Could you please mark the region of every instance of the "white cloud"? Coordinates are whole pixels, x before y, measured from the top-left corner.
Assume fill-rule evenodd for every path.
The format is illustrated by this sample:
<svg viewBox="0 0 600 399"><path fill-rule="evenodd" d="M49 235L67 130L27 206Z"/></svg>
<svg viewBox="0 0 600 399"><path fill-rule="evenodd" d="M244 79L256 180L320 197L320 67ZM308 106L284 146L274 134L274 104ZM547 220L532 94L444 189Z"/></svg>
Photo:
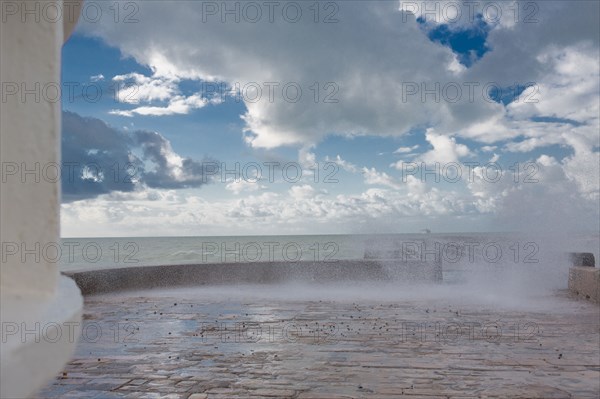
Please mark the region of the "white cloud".
<svg viewBox="0 0 600 399"><path fill-rule="evenodd" d="M199 92L188 96L182 95L179 86L179 78L172 76L165 76L157 75L156 70L153 76L149 77L135 72L127 74L114 76L112 80L119 84L115 97L119 102L126 104L133 104L141 106L129 110L115 109L109 111L110 114L131 117L136 114L147 116L164 116L178 114L187 114L192 110L202 108L209 104L215 105L224 102L220 95L216 95L209 99L203 97ZM156 101L161 102L167 102L166 106L149 105Z"/></svg>
<svg viewBox="0 0 600 399"><path fill-rule="evenodd" d="M200 95L182 96L176 85L182 79L226 82L230 85L257 82L263 87L263 96L258 102L245 101L245 141L249 146L265 148L293 145L300 149L299 158L303 165L315 160L314 146L328 135L352 136L361 135L398 136L427 126L426 140L433 147L414 160L432 163L462 162L479 151L473 141L485 145L480 148L495 160L504 151L524 153L552 145L568 146L574 153L563 160L539 156L541 184L513 187L510 172L494 185L480 179L467 185L465 194L431 187L411 177L404 184L372 167L359 168L337 156L335 161L344 169L353 173L362 170L365 184L382 186L359 193L329 198L317 191L306 197L307 189L296 188L286 195L263 192L221 206L194 198L182 199L197 217L185 216L183 208L173 208L174 224L185 225L189 220L222 223L237 215L249 226L275 226L288 223L278 215L303 223L355 220L367 221L370 217L392 218L416 215L515 214L514 220L533 220L527 214L538 215L559 204L579 210L587 217L597 215L598 187L599 76L598 2L537 2L536 24L524 22L523 3L502 2L502 17L488 35L489 52L468 69L463 68L449 48L430 41L411 17L404 20L393 1L339 2L339 23L332 24L315 23L310 17L292 25L278 17L275 23L223 23L218 15L203 23L202 5L191 1L176 7L165 7L162 2L140 2L139 24L81 23L83 31L100 36L154 71L152 77L130 76L143 86L136 109L112 111L124 116L184 114L208 104ZM465 93L459 102L421 100L420 93L405 101L406 83L444 86L448 83L479 82L473 102ZM536 83L508 106L486 100L481 90L488 81L504 88L529 82ZM273 102L267 100L265 82L296 83L304 90L298 102L284 101L278 89ZM107 198L91 215L107 214L97 209L120 209ZM210 206L217 208L217 216L205 216ZM339 102L323 103L325 96L332 95ZM400 147L395 153L410 154L409 147ZM240 194L245 188L230 186L229 190ZM515 6L521 11L517 20L513 11ZM468 138L470 148L458 142ZM453 2L437 2L441 8ZM145 213L136 208L135 215ZM462 20L455 28L465 26Z"/></svg>
<svg viewBox="0 0 600 399"><path fill-rule="evenodd" d="M99 75L94 75L90 77L90 81L95 82L103 81L105 78L103 74L97 74Z"/></svg>
<svg viewBox="0 0 600 399"><path fill-rule="evenodd" d="M395 189L399 189L403 186L401 184L384 172L378 172L375 168L371 168L363 167L362 171L364 178L364 182L368 185L377 185L386 186Z"/></svg>
<svg viewBox="0 0 600 399"><path fill-rule="evenodd" d="M110 114L131 117L135 114L147 116L164 116L178 114L188 114L191 110L202 108L209 104L217 104L222 101L218 99L213 99L209 100L197 94L188 97L178 96L171 98L169 103L166 107L154 106L143 106L135 108L131 110L113 110L109 111Z"/></svg>
<svg viewBox="0 0 600 399"><path fill-rule="evenodd" d="M447 66L448 71L449 71L455 75L458 76L462 73L466 71L467 69L465 66L460 63L457 56L454 56L450 61Z"/></svg>
<svg viewBox="0 0 600 399"><path fill-rule="evenodd" d="M112 80L119 84L116 96L117 100L124 103L135 104L142 102L151 102L157 100L163 101L172 98L178 91L177 84L177 80L171 80L162 78L148 77L135 72L127 74L114 76Z"/></svg>
<svg viewBox="0 0 600 399"><path fill-rule="evenodd" d="M144 3L140 5L140 23L135 26L92 24L82 27L89 32L101 36L154 71L154 78L175 79L217 80L227 82L230 86L257 83L262 87L263 97L257 102L245 101L247 111L243 116L247 131L246 140L250 146L269 148L285 145L311 146L329 134L352 135L375 134L393 136L405 134L415 126L433 123L443 131L454 130L489 117L497 112L496 107L484 101L451 103L422 102L419 95L404 101L405 83L426 82L431 86L434 82L455 81L455 75L446 67L456 58L450 49L430 41L413 20L402 22L402 17L393 2L371 2L347 2L340 5L339 22L334 24L316 23L308 16L295 24L287 23L279 17L277 23L224 23L218 18L209 18L206 23L197 24L203 17L201 3L187 3L177 7L166 7L161 3ZM290 83L301 87L302 95L297 102L285 101L282 91ZM277 82L274 102L267 99L266 82ZM331 57L331 45L348 57ZM305 16L312 14L307 4L303 4ZM323 45L325 36L329 45Z"/></svg>
<svg viewBox="0 0 600 399"><path fill-rule="evenodd" d="M426 133L426 139L433 147L433 149L425 153L421 157L422 160L429 163L433 163L437 162L444 163L457 162L459 159L470 155L469 148L463 144L457 144L455 138L435 133L433 130L429 129Z"/></svg>
<svg viewBox="0 0 600 399"><path fill-rule="evenodd" d="M315 195L316 191L312 186L306 184L306 185L297 186L293 186L289 191L290 195L295 199L304 199L311 198Z"/></svg>
<svg viewBox="0 0 600 399"><path fill-rule="evenodd" d="M569 136L565 138L572 145L575 150L573 155L563 160L563 167L565 174L568 178L576 183L584 198L588 199L594 203L599 204L600 198L600 152L590 150L591 146L583 140L575 136Z"/></svg>
<svg viewBox="0 0 600 399"><path fill-rule="evenodd" d="M528 231L534 230L545 231L551 230L561 234L570 231L592 230L597 229L600 212L598 201L598 182L591 183L593 174L589 172L590 165L585 162L599 160L597 154L589 154L591 158L568 158L560 162L551 156L543 155L534 160L504 167L498 181L495 177L495 171L488 172L486 179L485 166L475 168L473 178L467 185L474 198L474 203L479 212L493 214L498 225L505 229ZM577 165L578 172L573 176L569 175L570 163L574 159L582 159L583 164L587 164L588 170L580 170L582 164ZM583 185L585 189L582 196L578 185Z"/></svg>
<svg viewBox="0 0 600 399"><path fill-rule="evenodd" d="M459 162L460 159L471 155L469 148L466 145L457 143L455 138L436 133L433 129L429 128L425 135L426 139L432 146L434 148L418 156L415 160L415 162L423 162L431 167L436 164L445 164L453 162ZM398 170L402 170L403 161L402 160L390 165Z"/></svg>
<svg viewBox="0 0 600 399"><path fill-rule="evenodd" d="M160 2L140 3L139 24L82 23L80 29L102 37L153 70L153 77L143 79L141 97L147 99L166 98L171 82L186 79L227 82L230 86L254 83L262 87L262 97L257 102L245 101L247 111L243 116L246 143L254 147L271 148L286 145L311 147L330 134L400 136L419 126L433 127L439 134L476 140L488 145L521 137L524 144L507 146L508 150L524 151L561 141L553 133L548 141L542 137L543 125L528 123L530 116L553 116L572 119L584 125L598 129L598 39L597 24L598 4L594 2L542 2L535 11L536 24L523 19L531 16L520 2L480 2L475 5L488 11L483 15L493 27L488 36L489 52L469 69L457 68L455 55L449 48L430 41L412 17L397 11L408 2L366 1L339 4L338 22L333 24L317 23L307 17L294 24L288 23L276 12L274 23L264 18L257 23L222 21L220 15L206 17L201 3L187 3L177 7L166 7ZM539 104L513 103L507 107L484 98L483 87L492 82L504 87L535 81L539 90ZM406 98L406 83L429 86L457 83L463 87L463 95L458 102L422 100L420 94ZM186 112L206 104L202 101L178 97L173 103L163 107L149 105L132 110L114 110L119 115L167 115ZM284 101L281 90L289 82L303 89L299 102ZM434 4L438 18L448 17L457 2L443 1ZM449 27L459 29L470 23L468 10L462 9L461 19ZM468 96L464 82L478 82L473 102ZM274 101L268 101L266 82L276 82ZM413 10L418 17L424 12L422 3L416 2L420 9ZM343 56L331 58L332 45ZM328 95L336 99L335 103L323 102ZM496 21L496 8L501 6L501 17ZM307 7L303 15L313 15Z"/></svg>
<svg viewBox="0 0 600 399"><path fill-rule="evenodd" d="M415 145L411 147L400 147L396 150L393 152L396 154L404 154L409 153L419 148L419 145Z"/></svg>
<svg viewBox="0 0 600 399"><path fill-rule="evenodd" d="M355 165L341 158L342 157L338 154L334 159L327 157L325 159L326 162L331 162L335 163L344 170L351 173L355 173L358 172L359 168Z"/></svg>
<svg viewBox="0 0 600 399"><path fill-rule="evenodd" d="M255 181L252 179L239 179L235 180L232 180L227 183L225 187L228 190L232 192L236 195L238 195L243 192L252 192L268 188L264 185L262 185L259 181Z"/></svg>
<svg viewBox="0 0 600 399"><path fill-rule="evenodd" d="M419 125L433 125L439 131L460 134L490 142L512 137L503 105L486 102L479 91L474 103L460 100L457 104L413 101L402 102L403 82L449 83L457 81L456 71L447 69L457 58L448 48L432 42L419 29L413 18L400 14L398 4L406 8L407 2L347 2L340 6L338 22L334 24L315 23L310 17L293 24L287 23L278 16L275 24L263 19L257 23L223 23L218 15L207 19L200 4L189 3L176 8L157 3L140 4L139 24L87 24L83 20L81 29L100 36L153 69L155 78L221 80L229 83L278 82L281 87L290 82L299 83L304 94L299 102L273 101L246 102L248 111L244 116L248 131L247 142L254 146L268 148L288 144L314 144L329 133L400 135ZM597 52L597 5L592 2L544 2L535 12L536 24L523 20L531 14L524 11L522 2L478 2L476 6L488 11L483 15L494 27L489 35L490 51L470 69L461 71L459 82L496 82L504 87L533 80L543 87L548 68L546 56L554 45L556 52L568 52L587 41L591 49ZM565 58L563 62L582 61L579 69L596 70L599 63L593 53L587 58ZM324 37L344 55L362 54L347 63L345 57L330 58L330 46L320 45ZM456 2L436 2L438 18L448 16ZM463 9L461 20L450 26L458 28L470 23L468 10ZM335 90L338 103L327 104L320 101ZM314 81L319 83L319 103L314 101ZM305 40L288 44L301 32ZM568 96L548 96L545 100L562 98L568 103ZM496 22L495 10L501 6L501 18ZM570 66L559 69L567 76L571 71ZM322 88L328 81L336 84L329 89ZM423 15L423 5L418 6L417 15ZM572 88L571 95L578 96L578 88ZM523 37L532 38L526 42L518 39ZM254 48L256 43L261 43L259 50Z"/></svg>
<svg viewBox="0 0 600 399"><path fill-rule="evenodd" d="M597 227L598 213L598 186L590 187L591 200L577 195L578 177L569 177L564 164L552 157L545 155L533 161L537 166L532 169L523 164L517 172L505 169L500 180L492 182L487 178L483 167L475 168L473 181L437 187L414 176L407 176L403 184L374 168L364 168L366 180L381 187L332 196L312 185L304 184L292 186L287 192L275 193L263 188L261 192L249 192L242 198L223 198L219 196L212 201L204 198L214 186L208 186L196 193L167 190L144 190L127 193L114 193L63 205L61 214L63 235L111 235L117 230L126 235L137 236L147 234L148 229L159 235L195 235L232 234L228 226L236 225L236 234L353 233L392 231L418 231L426 226L434 230L457 229L467 231L480 228L483 221L495 230L518 229L548 229L560 226L566 230ZM580 165L569 165L576 170ZM525 184L526 178L533 179Z"/></svg>
<svg viewBox="0 0 600 399"><path fill-rule="evenodd" d="M580 45L567 48L552 48L540 54L538 58L540 62L548 65L551 69L540 84L540 101L533 103L516 103L513 110L516 114L516 109L523 108L531 113L543 116L553 116L583 122L589 120L597 120L599 107L598 87L600 78L596 72L598 68L598 58L600 50L587 42Z"/></svg>
<svg viewBox="0 0 600 399"><path fill-rule="evenodd" d="M421 219L423 215L452 218L466 211L461 199L451 193L443 194L435 190L410 189L410 193L378 188L371 188L359 193L330 196L308 185L293 186L287 193L279 194L266 191L256 195L250 194L243 198L210 201L198 196L172 191L159 191L104 195L92 200L78 201L63 205L61 209L62 236L98 236L113 235L117 228L123 235L144 236L150 231L157 235L205 235L229 233L228 226L235 225L237 234L282 234L349 231L363 234L370 225L379 233L383 224L396 231L400 228L418 232L423 227Z"/></svg>
<svg viewBox="0 0 600 399"><path fill-rule="evenodd" d="M312 168L314 168L316 163L316 156L314 152L311 152L310 148L309 148L304 147L300 149L299 154L299 162L302 167L307 169Z"/></svg>

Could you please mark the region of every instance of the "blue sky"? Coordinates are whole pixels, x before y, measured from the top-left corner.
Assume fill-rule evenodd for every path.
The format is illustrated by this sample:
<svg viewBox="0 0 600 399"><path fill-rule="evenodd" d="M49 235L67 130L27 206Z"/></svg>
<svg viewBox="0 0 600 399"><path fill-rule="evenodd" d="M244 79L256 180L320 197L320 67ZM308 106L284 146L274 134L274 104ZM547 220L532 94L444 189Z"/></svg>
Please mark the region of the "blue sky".
<svg viewBox="0 0 600 399"><path fill-rule="evenodd" d="M544 23L567 24L566 11L576 18L590 13L586 2L560 3L539 10L547 22L529 24L506 17L498 21L478 12L471 20L454 21L403 10L392 2L340 3L336 24L312 21L260 23L210 21L194 24L206 16L190 2L171 8L160 2L140 7L138 24L84 21L63 48L63 85L78 83L74 100L63 94L63 161L135 168L135 182L112 182L81 168L77 182L63 181L63 236L298 234L382 232L413 232L425 228L435 231L488 231L527 228L544 203L519 201L532 195L552 195L554 200L545 211L562 221L577 213L587 216L572 219L573 227L596 228L588 219L598 212L598 129L598 48L592 20L579 18L581 30L554 40ZM289 163L303 171L300 181L286 182L277 168L275 181L232 181L231 175L207 173L206 164L215 162L227 169L257 163L265 173L269 162ZM450 179L402 175L409 164L443 168L452 164L466 171L473 166L473 178ZM263 95L255 102L248 91L237 97L227 90L236 87L262 86ZM303 90L298 103L285 98L279 88L291 82ZM497 182L486 179L490 162L503 170ZM267 98L265 81L276 85L273 101ZM319 163L319 177L312 176L311 165ZM180 22L176 29L167 30L171 18ZM535 176L536 184L522 183L527 176ZM89 100L99 87L102 92L97 101ZM221 88L216 96L206 90L217 85ZM558 210L561 200L573 211ZM313 101L316 81L320 101ZM351 28L360 22L363 34ZM329 173L337 182L323 182ZM337 102L323 102L327 94ZM80 93L88 85L88 98ZM470 86L475 98L467 98ZM457 87L463 94L456 100Z"/></svg>

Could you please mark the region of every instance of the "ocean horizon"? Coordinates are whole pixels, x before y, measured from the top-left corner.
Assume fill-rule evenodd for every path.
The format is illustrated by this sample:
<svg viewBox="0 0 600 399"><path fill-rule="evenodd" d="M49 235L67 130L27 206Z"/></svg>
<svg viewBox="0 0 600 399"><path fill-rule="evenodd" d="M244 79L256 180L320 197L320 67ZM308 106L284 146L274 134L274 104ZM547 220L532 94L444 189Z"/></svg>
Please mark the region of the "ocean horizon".
<svg viewBox="0 0 600 399"><path fill-rule="evenodd" d="M215 236L149 237L115 237L61 238L59 259L60 271L67 271L184 264L201 264L310 261L323 262L364 259L367 252L373 248L402 250L425 260L439 259L450 266L465 264L538 264L542 260L562 252L580 251L591 252L599 257L597 244L600 238L598 233L581 233L565 235L546 235L505 232L488 232L484 233L426 233L364 234Z"/></svg>

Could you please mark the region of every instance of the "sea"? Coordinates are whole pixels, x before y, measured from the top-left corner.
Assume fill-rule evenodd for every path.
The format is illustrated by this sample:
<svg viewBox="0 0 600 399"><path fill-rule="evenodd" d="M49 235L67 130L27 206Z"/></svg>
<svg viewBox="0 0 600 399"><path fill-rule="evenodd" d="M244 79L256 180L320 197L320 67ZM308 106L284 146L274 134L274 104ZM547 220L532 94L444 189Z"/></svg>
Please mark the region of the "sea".
<svg viewBox="0 0 600 399"><path fill-rule="evenodd" d="M563 263L568 262L566 252L593 252L598 264L600 241L600 233L561 234L489 233L425 233L420 234L318 235L245 236L180 237L144 237L62 238L60 245L60 271L69 271L180 264L212 264L229 263L320 261L330 262L370 258L397 258L429 260L441 260L446 271L477 267L536 267L558 262Z"/></svg>

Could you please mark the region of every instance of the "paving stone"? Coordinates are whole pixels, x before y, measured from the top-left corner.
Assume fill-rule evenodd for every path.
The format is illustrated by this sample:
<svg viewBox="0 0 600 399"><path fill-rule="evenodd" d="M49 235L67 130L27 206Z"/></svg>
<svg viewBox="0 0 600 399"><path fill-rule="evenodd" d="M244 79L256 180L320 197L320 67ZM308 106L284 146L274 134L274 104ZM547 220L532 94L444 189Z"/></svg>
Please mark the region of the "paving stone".
<svg viewBox="0 0 600 399"><path fill-rule="evenodd" d="M532 311L482 308L475 304L454 303L450 301L416 300L397 303L333 301L263 300L236 301L214 297L189 300L187 296L147 295L139 299L133 293L86 298L85 313L106 332L96 343L81 338L74 357L56 379L39 393L38 398L149 398L156 399L251 398L290 397L295 399L336 398L452 398L459 399L486 398L597 398L600 391L600 307L558 296L552 305ZM114 338L115 325L136 325L135 341L129 342ZM467 328L477 325L499 324L502 332L496 336L485 336L480 328ZM247 340L251 325L260 325L260 340ZM458 335L442 328L461 325Z"/></svg>
<svg viewBox="0 0 600 399"><path fill-rule="evenodd" d="M130 381L127 383L130 385L142 385L148 381L145 379L134 379Z"/></svg>
<svg viewBox="0 0 600 399"><path fill-rule="evenodd" d="M252 393L258 396L271 397L278 397L282 398L289 397L293 397L296 393L297 392L293 390L273 389L258 389Z"/></svg>

